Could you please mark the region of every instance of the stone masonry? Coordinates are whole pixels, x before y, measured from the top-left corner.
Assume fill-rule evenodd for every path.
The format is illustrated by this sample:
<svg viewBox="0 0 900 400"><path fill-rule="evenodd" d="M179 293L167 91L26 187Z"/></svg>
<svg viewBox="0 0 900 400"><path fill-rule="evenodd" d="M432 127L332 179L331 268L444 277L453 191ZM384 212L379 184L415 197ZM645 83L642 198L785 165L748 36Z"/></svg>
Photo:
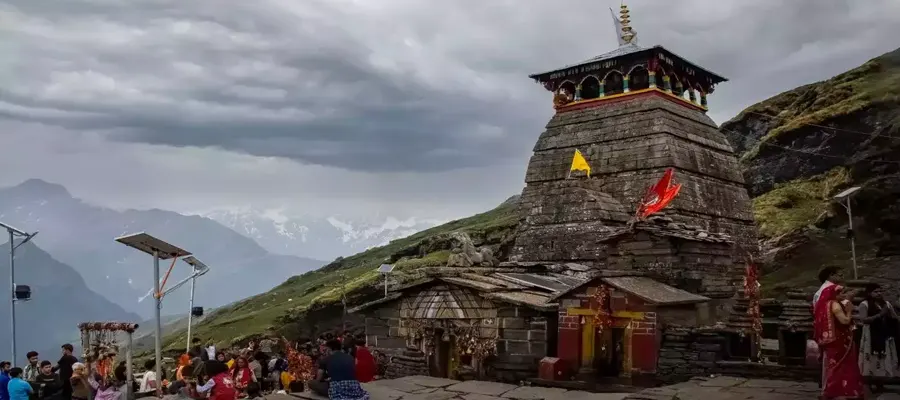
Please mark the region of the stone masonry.
<svg viewBox="0 0 900 400"><path fill-rule="evenodd" d="M526 173L526 184L520 204L524 217L522 228L511 255L514 260L530 260L530 250L541 244L559 261L571 261L592 264L604 259L604 245L590 241L592 235L602 234L605 227L623 223L633 214L637 204L649 187L659 179L666 168L673 167L676 171L675 180L683 185L680 194L666 211L675 221L698 225L711 232L729 234L740 248L755 252L757 245L750 198L745 188L738 161L725 137L718 131L714 122L703 112L662 97L638 95L628 100L577 110L556 113L537 142ZM592 168L590 180L577 171L567 180L574 149L582 151ZM546 243L552 242L561 250L547 249Z"/></svg>

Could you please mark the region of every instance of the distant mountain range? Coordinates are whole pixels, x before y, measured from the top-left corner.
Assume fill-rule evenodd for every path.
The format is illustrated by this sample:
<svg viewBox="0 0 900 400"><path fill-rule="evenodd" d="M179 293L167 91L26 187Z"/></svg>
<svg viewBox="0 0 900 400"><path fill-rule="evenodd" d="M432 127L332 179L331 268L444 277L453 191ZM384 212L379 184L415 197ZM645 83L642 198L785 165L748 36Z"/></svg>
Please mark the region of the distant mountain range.
<svg viewBox="0 0 900 400"><path fill-rule="evenodd" d="M392 217L375 217L364 220L334 216L324 218L309 216L292 216L281 210L261 210L249 208L218 210L201 215L214 220L255 241L271 253L310 257L318 259L332 260L339 256L348 256L373 247L384 245L392 241L441 224L447 221L435 220L420 220L413 218L402 220Z"/></svg>
<svg viewBox="0 0 900 400"><path fill-rule="evenodd" d="M67 342L79 347L77 325L82 322L93 321L139 321L139 316L110 301L88 288L81 276L75 269L54 259L30 241L16 249L16 283L31 286L33 299L16 303L17 329L17 351L18 365L24 365L26 352L33 350L39 351L41 359L55 361L60 357L60 346ZM7 300L12 296L7 285L0 285L5 288L0 293L4 300L0 306L0 320L4 326L0 331L0 359L10 360L10 348L9 309ZM0 257L0 276L7 280L9 275L9 256ZM0 246L4 252L8 251L8 241Z"/></svg>
<svg viewBox="0 0 900 400"><path fill-rule="evenodd" d="M211 219L199 216L187 216L164 210L134 210L118 211L88 204L76 199L62 186L33 178L16 186L0 189L0 220L27 231L40 231L34 242L61 261L71 266L83 277L88 287L125 309L146 318L153 315L152 297L139 303L140 298L146 298L153 285L152 260L149 256L115 242L114 237L143 231L193 252L197 257L210 266L211 272L197 280L196 305L210 307L220 306L267 290L288 278L321 266L324 262L310 258L271 253L246 236L241 235ZM164 298L164 314L186 313L188 309L188 288L183 288ZM190 267L180 261L173 270L168 287L189 275ZM169 268L169 262L161 261L162 274Z"/></svg>

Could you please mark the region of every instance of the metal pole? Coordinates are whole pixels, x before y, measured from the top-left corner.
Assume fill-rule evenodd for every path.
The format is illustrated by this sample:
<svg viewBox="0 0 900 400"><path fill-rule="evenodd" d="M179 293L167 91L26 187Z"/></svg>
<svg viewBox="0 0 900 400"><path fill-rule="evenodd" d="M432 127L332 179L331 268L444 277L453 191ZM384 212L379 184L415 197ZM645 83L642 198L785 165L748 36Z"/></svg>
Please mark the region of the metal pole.
<svg viewBox="0 0 900 400"><path fill-rule="evenodd" d="M153 256L154 264L153 268L154 272L154 283L155 311L155 356L156 364L155 368L157 384L156 387L157 396L161 396L162 368L162 360L161 347L162 343L161 338L162 333L161 322L161 307L160 284L159 279L160 275L159 258L159 254L158 250L153 250Z"/></svg>
<svg viewBox="0 0 900 400"><path fill-rule="evenodd" d="M126 338L126 399L131 400L134 398L133 387L133 352L132 354L133 346L133 333L129 331Z"/></svg>
<svg viewBox="0 0 900 400"><path fill-rule="evenodd" d="M189 311L187 331L187 341L186 352L190 351L192 337L191 336L192 322L194 302L195 286L196 276L191 278L190 304Z"/></svg>
<svg viewBox="0 0 900 400"><path fill-rule="evenodd" d="M10 252L9 250L10 258L10 296L9 300L10 308L11 349L11 362L13 367L15 367L17 362L16 349L16 327L15 304L15 281L14 266L15 254L14 235L12 230L8 228Z"/></svg>
<svg viewBox="0 0 900 400"><path fill-rule="evenodd" d="M387 297L388 295L388 274L386 273L384 273L385 282L384 283L384 296Z"/></svg>
<svg viewBox="0 0 900 400"><path fill-rule="evenodd" d="M856 256L855 243L855 233L853 229L853 217L851 204L849 195L846 200L846 207L848 214L851 248L851 254L852 258L853 272L854 280L858 280L858 269Z"/></svg>

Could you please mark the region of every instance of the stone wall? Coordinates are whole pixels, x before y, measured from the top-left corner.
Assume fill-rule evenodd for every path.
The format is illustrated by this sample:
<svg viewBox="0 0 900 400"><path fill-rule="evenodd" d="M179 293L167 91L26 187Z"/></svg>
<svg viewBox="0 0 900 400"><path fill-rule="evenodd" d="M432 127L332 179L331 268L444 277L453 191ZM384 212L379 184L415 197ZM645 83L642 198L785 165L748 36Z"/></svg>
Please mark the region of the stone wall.
<svg viewBox="0 0 900 400"><path fill-rule="evenodd" d="M536 376L540 359L547 356L548 337L555 337L555 331L548 334L548 327L555 330L555 324L548 324L546 315L527 307L504 304L497 308L497 331L496 356L485 362L485 372L492 374L486 378L512 382L516 382ZM396 301L366 311L365 323L367 343L372 349L383 353L401 365L389 364L388 369L393 377L422 374L421 363L427 365L426 356L408 348L405 322L400 317L400 309ZM428 374L427 367L424 374Z"/></svg>
<svg viewBox="0 0 900 400"><path fill-rule="evenodd" d="M728 299L733 297L742 280L744 267L743 263L735 262L734 251L730 244L684 240L652 235L646 232L638 232L631 237L621 240L616 247L617 251L609 260L609 269L637 270L660 282L694 293L716 299Z"/></svg>
<svg viewBox="0 0 900 400"><path fill-rule="evenodd" d="M626 217L632 214L639 199L646 194L647 188L657 181L666 167L676 168L676 181L683 185L680 193L669 208L676 222L688 222L711 231L730 234L745 248L755 252L757 247L750 199L745 188L738 161L726 139L717 129L715 124L705 113L653 96L637 96L630 100L573 111L556 113L537 142L527 170L521 205L525 221L522 232L537 231L519 237L512 256L527 262L532 254L531 245L538 242L537 237L543 237L546 241L566 239L555 235L549 228L567 225L565 230L574 238L596 227L580 224L620 219L622 209ZM580 149L592 167L591 179L580 177L566 180L574 149ZM580 261L597 259L596 248L588 244L582 248L572 247L567 253L557 252L558 261ZM575 184L571 181L588 182Z"/></svg>
<svg viewBox="0 0 900 400"><path fill-rule="evenodd" d="M548 354L548 323L546 315L531 308L509 305L498 308L499 328L499 338L497 344L497 356L493 366L496 373L496 378L501 381L516 382L536 376L540 360Z"/></svg>
<svg viewBox="0 0 900 400"><path fill-rule="evenodd" d="M709 329L688 328L671 326L663 331L658 367L658 378L665 382L674 382L686 380L696 376L715 374L753 378L810 381L816 380L820 370L803 366L790 366L756 363L743 361L725 360L727 349L727 338L725 333Z"/></svg>

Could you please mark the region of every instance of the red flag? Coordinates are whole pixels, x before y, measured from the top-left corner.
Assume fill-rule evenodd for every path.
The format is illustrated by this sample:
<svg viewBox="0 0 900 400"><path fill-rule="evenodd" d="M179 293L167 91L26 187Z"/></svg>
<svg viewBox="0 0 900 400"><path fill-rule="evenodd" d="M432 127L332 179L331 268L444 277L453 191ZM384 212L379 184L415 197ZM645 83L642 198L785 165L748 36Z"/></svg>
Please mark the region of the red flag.
<svg viewBox="0 0 900 400"><path fill-rule="evenodd" d="M663 209L676 197L680 190L682 184L672 185L674 170L669 168L658 182L648 190L638 209L638 216L643 219Z"/></svg>

